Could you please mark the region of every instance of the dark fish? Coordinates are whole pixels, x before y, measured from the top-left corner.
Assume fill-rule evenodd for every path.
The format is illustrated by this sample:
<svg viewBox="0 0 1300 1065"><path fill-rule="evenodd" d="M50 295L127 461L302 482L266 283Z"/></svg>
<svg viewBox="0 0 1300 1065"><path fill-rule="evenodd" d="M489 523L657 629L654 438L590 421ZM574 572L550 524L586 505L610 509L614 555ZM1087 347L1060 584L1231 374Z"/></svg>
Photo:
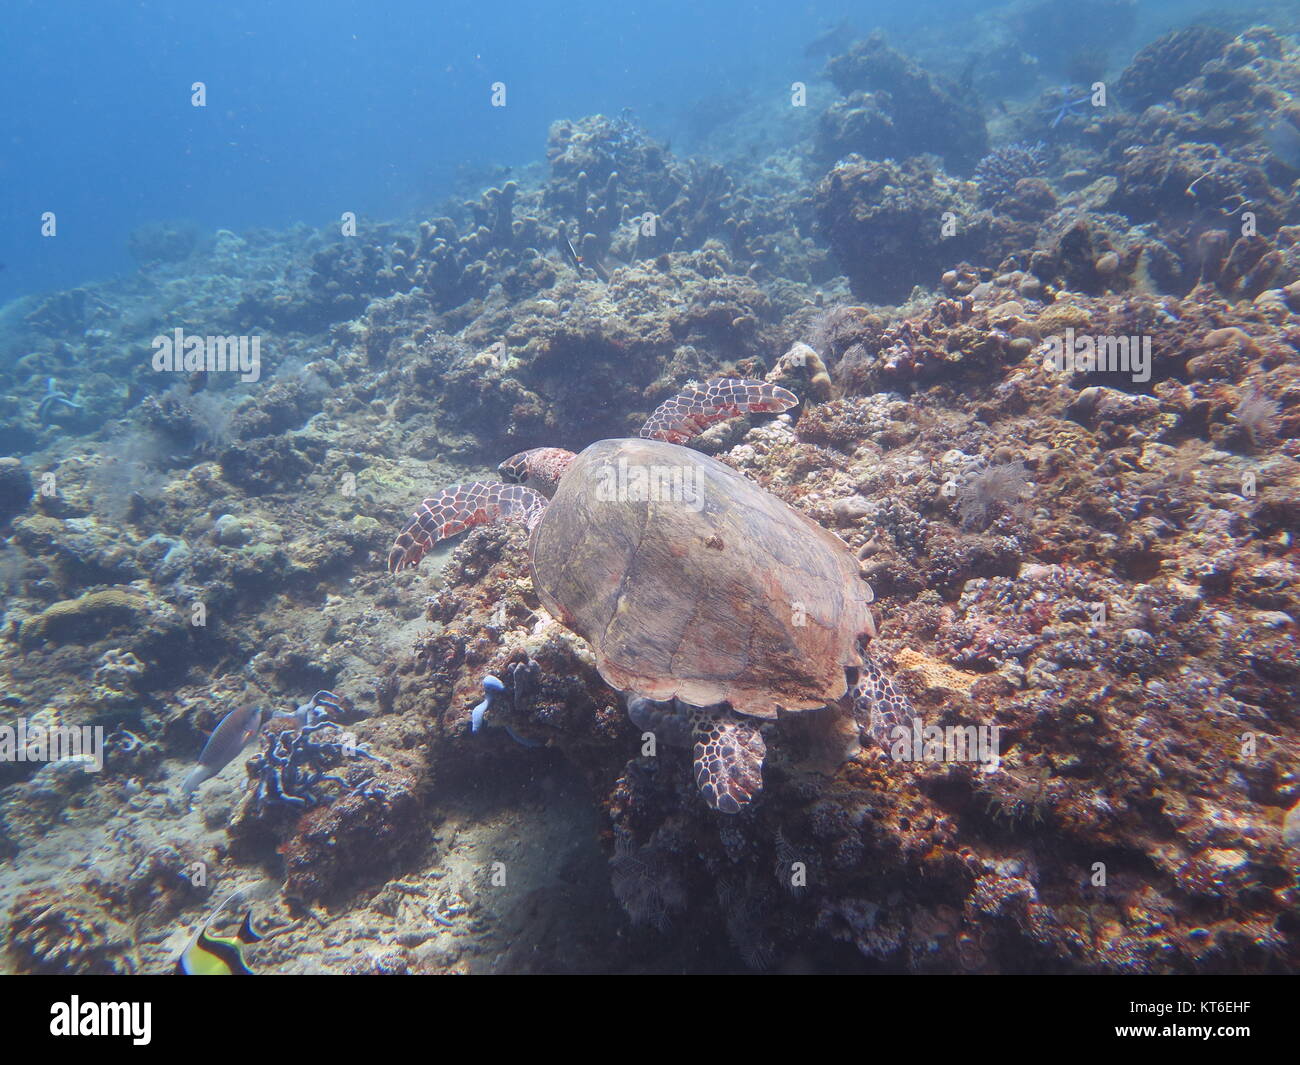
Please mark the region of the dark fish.
<svg viewBox="0 0 1300 1065"><path fill-rule="evenodd" d="M601 282L608 282L609 276L607 271L599 260L595 259L588 261L583 259L567 236L562 233L560 237L560 246L566 257L577 272L582 275L585 270L590 270Z"/></svg>
<svg viewBox="0 0 1300 1065"><path fill-rule="evenodd" d="M251 706L247 706L232 711L223 718L211 735L201 753L197 764L184 780L182 790L187 795L191 793L204 781L214 776L240 753L247 744L261 730L262 710Z"/></svg>
<svg viewBox="0 0 1300 1065"><path fill-rule="evenodd" d="M959 88L966 93L973 91L974 85L974 77L980 58L980 53L975 53L968 60L961 70L957 83Z"/></svg>
<svg viewBox="0 0 1300 1065"><path fill-rule="evenodd" d="M1288 119L1282 118L1267 131L1264 138L1275 158L1289 169L1300 170L1300 133Z"/></svg>
<svg viewBox="0 0 1300 1065"><path fill-rule="evenodd" d="M582 269L582 261L572 243L567 236L561 236L561 247L574 269L581 273Z"/></svg>

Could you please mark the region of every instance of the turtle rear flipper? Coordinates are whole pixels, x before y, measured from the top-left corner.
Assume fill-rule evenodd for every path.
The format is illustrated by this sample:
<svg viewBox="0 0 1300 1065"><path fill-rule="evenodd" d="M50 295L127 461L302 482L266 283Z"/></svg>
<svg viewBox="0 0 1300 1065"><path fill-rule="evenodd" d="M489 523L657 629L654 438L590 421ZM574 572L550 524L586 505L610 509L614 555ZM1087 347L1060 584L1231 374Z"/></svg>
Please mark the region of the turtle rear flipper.
<svg viewBox="0 0 1300 1065"><path fill-rule="evenodd" d="M894 730L902 726L911 735L912 719L919 716L897 684L875 664L864 649L857 682L852 691L854 711L860 726L866 730L883 750L889 751L897 737Z"/></svg>
<svg viewBox="0 0 1300 1065"><path fill-rule="evenodd" d="M434 544L478 525L496 522L519 522L531 530L545 510L547 499L536 491L523 485L494 482L473 482L449 487L424 501L396 539L388 557L388 569L392 573L415 566Z"/></svg>
<svg viewBox="0 0 1300 1065"><path fill-rule="evenodd" d="M766 752L765 742L756 723L724 709L714 708L692 708L691 713L694 747L694 770L696 782L709 806L723 813L738 814L762 789L762 767Z"/></svg>

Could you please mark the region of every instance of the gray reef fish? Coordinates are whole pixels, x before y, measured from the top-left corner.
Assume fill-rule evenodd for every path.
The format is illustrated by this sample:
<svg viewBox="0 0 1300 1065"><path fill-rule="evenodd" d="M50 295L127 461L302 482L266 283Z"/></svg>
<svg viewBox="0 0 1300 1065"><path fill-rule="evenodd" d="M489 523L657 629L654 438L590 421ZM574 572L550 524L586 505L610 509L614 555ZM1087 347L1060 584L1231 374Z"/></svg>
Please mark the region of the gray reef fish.
<svg viewBox="0 0 1300 1065"><path fill-rule="evenodd" d="M262 719L262 710L251 706L247 706L232 711L224 717L210 736L199 757L198 763L186 777L182 785L183 792L188 796L204 781L214 776L231 761L235 758L260 730Z"/></svg>

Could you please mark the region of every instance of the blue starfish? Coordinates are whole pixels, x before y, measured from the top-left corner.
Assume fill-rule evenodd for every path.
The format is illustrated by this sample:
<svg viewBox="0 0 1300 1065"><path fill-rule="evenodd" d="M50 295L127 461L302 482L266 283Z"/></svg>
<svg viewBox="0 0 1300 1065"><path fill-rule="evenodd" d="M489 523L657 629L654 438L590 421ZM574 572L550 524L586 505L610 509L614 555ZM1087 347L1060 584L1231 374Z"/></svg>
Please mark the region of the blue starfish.
<svg viewBox="0 0 1300 1065"><path fill-rule="evenodd" d="M1043 114L1051 114L1055 111L1055 116L1049 125L1050 129L1055 129L1064 118L1068 116L1077 116L1076 108L1090 102L1092 98L1090 94L1076 100L1068 100L1058 106L1050 107L1044 110ZM1065 86L1062 94L1068 96L1070 86Z"/></svg>

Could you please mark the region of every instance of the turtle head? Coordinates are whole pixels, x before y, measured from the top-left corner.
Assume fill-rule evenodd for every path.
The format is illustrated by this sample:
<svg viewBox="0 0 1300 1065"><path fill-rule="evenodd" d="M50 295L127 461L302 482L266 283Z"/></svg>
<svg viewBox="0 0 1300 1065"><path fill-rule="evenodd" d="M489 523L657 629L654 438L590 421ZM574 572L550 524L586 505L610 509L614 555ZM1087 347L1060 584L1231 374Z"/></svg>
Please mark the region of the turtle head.
<svg viewBox="0 0 1300 1065"><path fill-rule="evenodd" d="M498 466L498 471L508 483L525 484L549 497L553 494L561 479L576 456L573 452L564 449L547 447L526 450L513 455Z"/></svg>

